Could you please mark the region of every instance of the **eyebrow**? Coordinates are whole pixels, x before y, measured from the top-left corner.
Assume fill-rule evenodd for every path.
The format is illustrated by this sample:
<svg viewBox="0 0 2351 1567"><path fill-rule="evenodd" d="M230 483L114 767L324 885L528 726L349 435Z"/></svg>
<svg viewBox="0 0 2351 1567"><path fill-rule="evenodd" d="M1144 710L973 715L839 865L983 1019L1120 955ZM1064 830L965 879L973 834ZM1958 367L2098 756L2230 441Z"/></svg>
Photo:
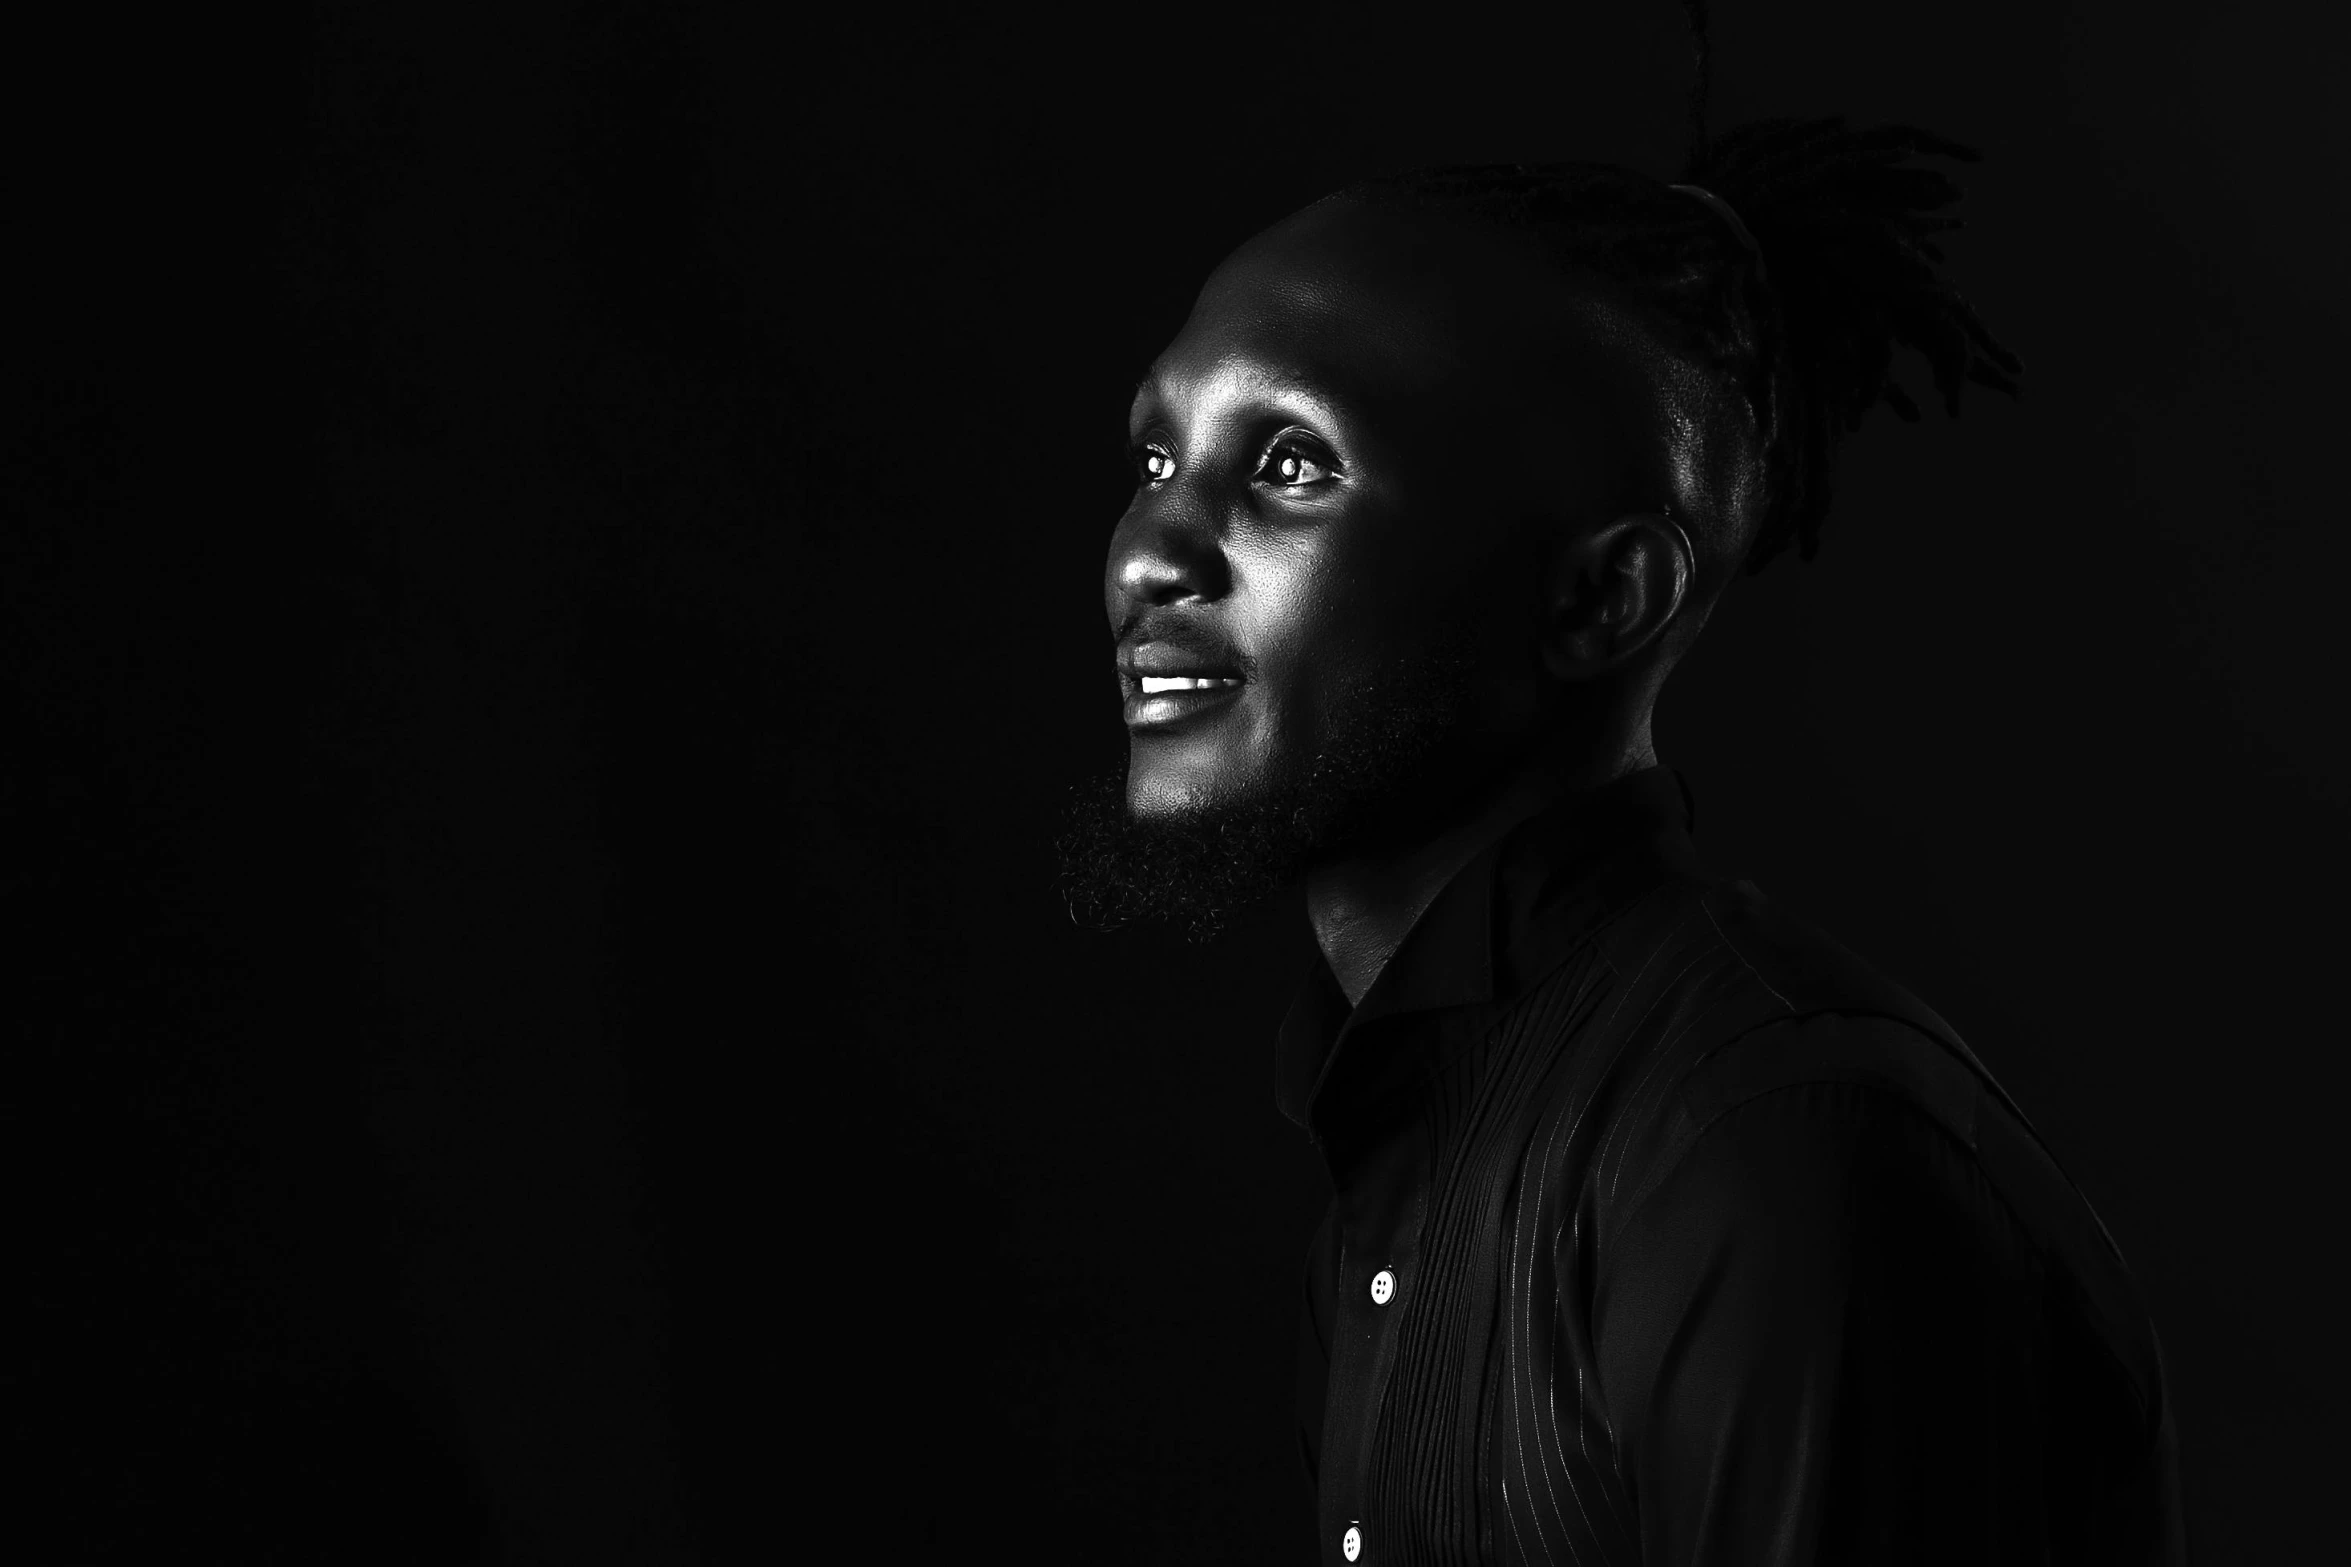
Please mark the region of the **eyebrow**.
<svg viewBox="0 0 2351 1567"><path fill-rule="evenodd" d="M1298 373L1261 366L1263 374L1251 378L1261 381L1263 392L1269 395L1292 397L1309 406L1317 419L1334 419L1336 411L1328 395L1315 385L1311 377ZM1136 401L1148 395L1158 397L1159 389L1154 371L1148 369L1136 382L1128 403L1130 410Z"/></svg>

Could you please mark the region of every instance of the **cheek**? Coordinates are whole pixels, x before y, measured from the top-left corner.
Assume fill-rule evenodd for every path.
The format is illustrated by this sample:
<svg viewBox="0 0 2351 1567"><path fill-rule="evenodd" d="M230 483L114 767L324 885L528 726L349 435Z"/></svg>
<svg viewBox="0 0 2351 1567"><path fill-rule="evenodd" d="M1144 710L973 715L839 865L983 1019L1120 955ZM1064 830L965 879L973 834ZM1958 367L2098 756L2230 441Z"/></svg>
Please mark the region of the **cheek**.
<svg viewBox="0 0 2351 1567"><path fill-rule="evenodd" d="M1232 609L1237 628L1257 662L1269 739L1294 739L1316 721L1319 691L1377 647L1376 627L1394 623L1396 616L1382 612L1378 579L1368 576L1355 553L1333 547L1329 538L1279 536L1256 540L1234 551L1236 587Z"/></svg>
<svg viewBox="0 0 2351 1567"><path fill-rule="evenodd" d="M1451 529L1362 516L1320 538L1264 541L1236 555L1245 592L1238 595L1253 645L1267 658L1277 653L1301 669L1337 677L1373 666L1391 663L1440 638L1455 646L1467 627L1486 640L1517 620L1526 574L1506 566L1468 526Z"/></svg>
<svg viewBox="0 0 2351 1567"><path fill-rule="evenodd" d="M1474 731L1491 736L1519 735L1539 718L1542 706L1540 586L1529 564L1500 552L1480 557L1466 549L1430 560L1330 558L1289 580L1292 595L1267 603L1280 606L1257 636L1268 671L1265 735L1290 751L1312 751L1361 690L1427 672L1433 660L1451 670L1466 662Z"/></svg>
<svg viewBox="0 0 2351 1567"><path fill-rule="evenodd" d="M1347 595L1347 583L1323 552L1297 540L1274 540L1233 551L1234 587L1229 609L1234 633L1256 668L1247 707L1252 749L1268 756L1311 744L1320 706L1318 691L1335 656L1345 659L1345 647L1332 625Z"/></svg>
<svg viewBox="0 0 2351 1567"><path fill-rule="evenodd" d="M1291 643L1328 619L1349 597L1354 587L1344 561L1323 540L1310 537L1272 535L1235 542L1229 553L1234 579L1232 612L1253 646L1266 647Z"/></svg>

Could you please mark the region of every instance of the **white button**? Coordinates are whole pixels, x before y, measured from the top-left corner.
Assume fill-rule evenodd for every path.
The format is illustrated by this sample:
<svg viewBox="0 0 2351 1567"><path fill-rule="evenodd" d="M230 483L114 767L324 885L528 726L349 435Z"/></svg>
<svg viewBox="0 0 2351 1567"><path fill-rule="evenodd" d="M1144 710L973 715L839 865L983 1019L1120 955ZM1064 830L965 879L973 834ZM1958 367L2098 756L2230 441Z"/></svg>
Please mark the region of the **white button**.
<svg viewBox="0 0 2351 1567"><path fill-rule="evenodd" d="M1377 1273L1371 1282L1370 1291L1372 1300L1378 1305L1386 1305L1394 1294L1396 1282L1394 1274L1390 1270L1383 1269Z"/></svg>
<svg viewBox="0 0 2351 1567"><path fill-rule="evenodd" d="M1362 1540L1360 1529L1351 1525L1344 1533L1341 1543L1343 1556L1349 1563L1357 1560L1361 1552Z"/></svg>

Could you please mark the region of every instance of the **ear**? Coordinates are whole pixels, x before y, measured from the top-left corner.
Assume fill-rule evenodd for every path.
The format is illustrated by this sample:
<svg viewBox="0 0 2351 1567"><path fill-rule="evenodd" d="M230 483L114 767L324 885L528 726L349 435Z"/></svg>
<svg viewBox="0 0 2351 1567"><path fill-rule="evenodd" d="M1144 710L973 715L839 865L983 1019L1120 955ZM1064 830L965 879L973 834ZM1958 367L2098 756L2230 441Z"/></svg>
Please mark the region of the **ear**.
<svg viewBox="0 0 2351 1567"><path fill-rule="evenodd" d="M1678 615L1690 591L1695 565L1691 544L1680 524L1662 512L1627 515L1564 543L1555 554L1546 588L1543 652L1546 668L1557 678L1575 682L1621 667L1655 644Z"/></svg>

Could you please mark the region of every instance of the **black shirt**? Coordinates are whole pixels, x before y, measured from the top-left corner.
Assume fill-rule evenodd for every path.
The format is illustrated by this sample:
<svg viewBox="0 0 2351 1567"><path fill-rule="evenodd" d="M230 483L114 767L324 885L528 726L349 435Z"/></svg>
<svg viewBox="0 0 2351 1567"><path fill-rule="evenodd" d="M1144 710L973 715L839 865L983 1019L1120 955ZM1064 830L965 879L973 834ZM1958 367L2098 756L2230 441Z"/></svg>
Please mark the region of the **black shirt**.
<svg viewBox="0 0 2351 1567"><path fill-rule="evenodd" d="M2154 1332L2112 1240L2021 1115L1948 1026L1913 998L1740 882L1714 883L1698 867L1678 777L1653 768L1522 822L1447 884L1353 1010L1318 959L1281 1030L1277 1095L1322 1149L1337 1195L1310 1252L1301 1370L1302 1447L1316 1483L1322 1560L1358 1564L1455 1563L2172 1562L2182 1559L2173 1438Z"/></svg>

